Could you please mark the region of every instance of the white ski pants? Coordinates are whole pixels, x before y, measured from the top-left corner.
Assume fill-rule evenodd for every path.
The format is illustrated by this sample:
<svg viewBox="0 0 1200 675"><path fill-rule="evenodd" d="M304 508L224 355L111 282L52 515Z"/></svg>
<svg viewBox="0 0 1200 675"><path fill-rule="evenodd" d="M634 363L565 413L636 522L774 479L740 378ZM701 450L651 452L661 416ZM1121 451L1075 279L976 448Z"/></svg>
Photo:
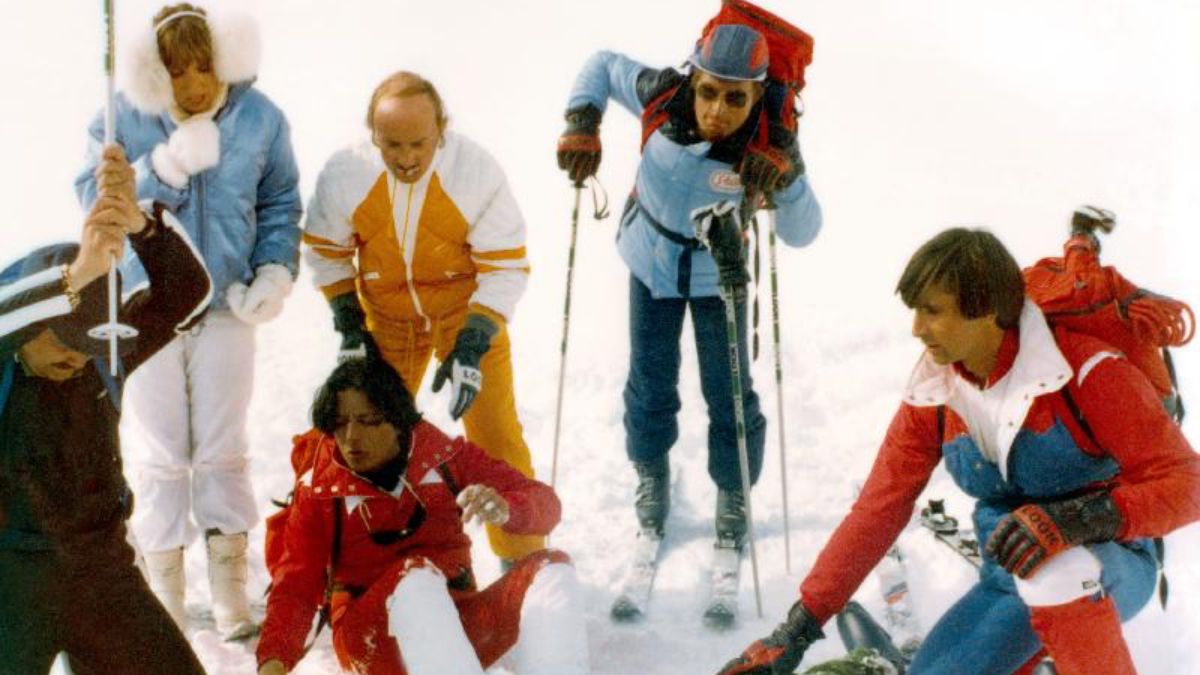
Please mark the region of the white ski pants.
<svg viewBox="0 0 1200 675"><path fill-rule="evenodd" d="M258 516L248 472L246 420L253 387L255 328L236 319L228 310L211 311L198 327L176 338L133 373L125 386L121 427L122 450L135 496L135 511L130 524L143 551L154 552L188 545L200 530L218 529L226 535L246 531L257 523Z"/></svg>
<svg viewBox="0 0 1200 675"><path fill-rule="evenodd" d="M516 643L502 659L514 675L587 675L590 671L582 592L573 566L562 563L551 563L538 570L527 590L520 610L519 633ZM408 675L482 675L483 669L463 626L464 619L448 593L445 580L439 572L430 568L417 568L406 574L387 601L388 630L397 641Z"/></svg>

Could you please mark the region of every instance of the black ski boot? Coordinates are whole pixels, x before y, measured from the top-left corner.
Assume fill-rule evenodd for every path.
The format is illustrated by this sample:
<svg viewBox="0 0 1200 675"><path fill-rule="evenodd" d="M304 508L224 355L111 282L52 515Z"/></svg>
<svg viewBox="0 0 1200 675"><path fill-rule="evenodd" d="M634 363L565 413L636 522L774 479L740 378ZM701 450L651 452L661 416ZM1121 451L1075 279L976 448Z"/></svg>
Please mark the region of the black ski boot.
<svg viewBox="0 0 1200 675"><path fill-rule="evenodd" d="M742 490L730 490L718 489L715 525L718 546L741 549L745 542L746 532L746 512L745 499Z"/></svg>
<svg viewBox="0 0 1200 675"><path fill-rule="evenodd" d="M653 532L659 537L663 536L665 522L670 510L670 498L669 463L665 457L657 461L633 463L639 479L635 500L635 509L641 528Z"/></svg>

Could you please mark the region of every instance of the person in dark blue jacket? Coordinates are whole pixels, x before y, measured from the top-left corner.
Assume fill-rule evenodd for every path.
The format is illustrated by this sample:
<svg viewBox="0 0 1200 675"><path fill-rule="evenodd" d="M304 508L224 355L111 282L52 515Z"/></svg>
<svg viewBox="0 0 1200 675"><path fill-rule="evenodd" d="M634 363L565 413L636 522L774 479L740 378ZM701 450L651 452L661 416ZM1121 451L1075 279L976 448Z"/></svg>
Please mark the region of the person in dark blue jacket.
<svg viewBox="0 0 1200 675"><path fill-rule="evenodd" d="M669 508L668 452L678 437L680 342L684 316L690 309L700 366L702 389L709 411L709 474L719 488L716 523L718 538L741 546L745 531L732 387L718 264L696 237L693 212L723 201L740 202L751 212L764 194L775 204L778 233L788 246L808 246L822 227L821 211L807 178L795 134L772 122L767 148L752 146L764 101L769 55L764 37L744 25L717 26L691 56L687 71L650 68L619 54L602 50L585 63L567 102L567 128L559 142L559 164L577 185L596 172L600 159L599 125L610 98L643 120L643 149L636 182L621 221L617 247L630 270L631 369L624 392L627 452L640 478L635 505L642 528L661 534ZM736 302L741 383L752 482L761 470L766 425L750 377L745 335L745 300L740 296ZM739 230L722 237L710 232L709 239L725 239L743 255L744 237Z"/></svg>
<svg viewBox="0 0 1200 675"><path fill-rule="evenodd" d="M133 199L133 172L119 147L105 149L97 169L99 196L86 218L79 243L54 244L34 251L0 272L0 674L25 675L48 672L58 652L66 652L76 673L202 674L204 669L133 563L136 555L126 539L126 521L134 504L123 476L118 434L122 379L109 376L108 343L88 336L89 329L107 321L106 272L128 240L148 273L149 285L133 293L120 305L118 321L137 329L138 337L121 341L119 373L129 373L203 316L211 295L210 278L181 225L159 204L145 203L144 212Z"/></svg>

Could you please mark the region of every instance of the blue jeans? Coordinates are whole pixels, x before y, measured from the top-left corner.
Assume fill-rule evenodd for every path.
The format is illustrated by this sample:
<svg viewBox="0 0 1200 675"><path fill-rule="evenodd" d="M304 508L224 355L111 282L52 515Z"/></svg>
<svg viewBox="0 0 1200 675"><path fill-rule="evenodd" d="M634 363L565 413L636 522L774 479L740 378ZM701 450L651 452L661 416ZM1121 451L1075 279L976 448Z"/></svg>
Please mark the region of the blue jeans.
<svg viewBox="0 0 1200 675"><path fill-rule="evenodd" d="M708 472L719 489L730 490L741 489L736 426L724 304L720 297L654 299L645 285L631 275L630 288L630 370L624 393L627 456L634 462L648 462L664 458L678 437L677 414L681 407L678 386L681 357L680 342L685 313L690 307L700 370L702 392L708 407ZM761 471L766 425L750 376L746 333L745 304L742 300L736 307L739 359L751 482L756 482Z"/></svg>
<svg viewBox="0 0 1200 675"><path fill-rule="evenodd" d="M961 673L984 675L1007 675L1021 666L1042 647L1030 623L1030 611L1017 593L1011 576L989 559L985 564L980 581L942 616L921 646L907 672L911 675L950 675ZM1088 546L1102 564L1101 584L1105 593L1111 596L1123 621L1128 620L1148 603L1154 592L1157 570L1155 557L1148 540L1128 546L1110 542Z"/></svg>

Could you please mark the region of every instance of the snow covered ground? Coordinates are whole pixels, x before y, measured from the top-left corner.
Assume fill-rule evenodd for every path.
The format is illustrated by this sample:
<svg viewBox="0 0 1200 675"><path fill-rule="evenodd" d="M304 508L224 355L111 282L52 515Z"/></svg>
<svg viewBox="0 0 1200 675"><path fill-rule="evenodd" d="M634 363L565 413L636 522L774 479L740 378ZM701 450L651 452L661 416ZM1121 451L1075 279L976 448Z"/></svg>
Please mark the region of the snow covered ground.
<svg viewBox="0 0 1200 675"><path fill-rule="evenodd" d="M912 3L773 0L762 4L807 28L817 38L801 134L806 163L826 214L825 230L810 249L780 249L784 388L793 561L786 574L768 302L763 301L763 353L752 371L769 420L767 468L754 494L765 618L756 618L748 565L743 578L743 622L733 631L715 635L700 624L715 492L705 473L705 417L691 343L685 340L680 439L672 454L674 510L668 525L673 546L663 563L649 618L637 626L612 626L607 617L625 546L636 530L631 505L634 476L624 457L620 394L627 360L626 317L627 275L612 245L615 220L581 222L558 483L566 510L553 542L573 554L587 589L591 659L597 675L709 673L775 624L795 598L796 586L851 501L854 483L865 475L920 346L909 335L909 316L891 290L908 255L929 236L954 223L992 227L1024 264L1058 251L1071 208L1086 201L1115 209L1121 225L1105 243L1105 259L1147 287L1200 304L1199 234L1200 136L1200 9L1182 0L1147 3L1131 0L986 3L940 0ZM528 221L533 277L513 327L519 410L542 477L550 470L571 192L552 159L564 100L577 68L594 49L613 48L657 66L681 62L716 0L444 2L255 0L241 3L261 18L265 50L259 85L289 114L306 197L326 156L360 132L366 99L374 83L396 68L420 71L441 87L454 127L484 143L504 164ZM82 157L85 124L102 101L100 2L10 3L0 28L6 104L0 107L0 175L5 259L39 243L73 236L80 218L69 186ZM256 489L265 515L290 485L289 438L304 428L312 391L332 366L336 344L327 309L304 274L281 319L261 330L251 433ZM1200 674L1200 528L1192 526L1168 538L1169 610L1150 604L1124 631L1142 673ZM971 582L971 569L915 528L902 537L917 615L926 629ZM637 123L615 107L605 119L602 178L618 211L636 168ZM192 642L212 673L252 673L253 656L201 630ZM1178 353L1185 398L1200 411L1200 354L1194 345ZM965 517L970 504L940 470L926 496L947 498L950 510ZM296 671L311 674L337 671L326 636ZM206 597L201 550L188 555L191 598ZM424 391L418 401L432 420L450 429L444 399ZM158 3L118 0L121 20L143 19ZM482 545L475 555L481 581L497 575L496 561ZM811 649L806 665L841 653L835 637ZM867 580L858 598L877 614L882 605L874 580ZM260 592L268 578L256 560L251 585ZM1192 441L1200 439L1195 415L1186 424Z"/></svg>

